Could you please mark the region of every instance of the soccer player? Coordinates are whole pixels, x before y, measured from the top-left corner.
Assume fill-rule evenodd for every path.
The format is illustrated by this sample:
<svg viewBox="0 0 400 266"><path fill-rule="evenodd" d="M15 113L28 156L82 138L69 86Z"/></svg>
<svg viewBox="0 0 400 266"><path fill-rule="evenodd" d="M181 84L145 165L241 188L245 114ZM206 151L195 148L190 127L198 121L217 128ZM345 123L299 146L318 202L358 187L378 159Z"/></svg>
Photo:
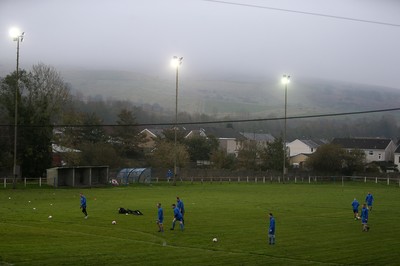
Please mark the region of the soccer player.
<svg viewBox="0 0 400 266"><path fill-rule="evenodd" d="M80 208L82 209L82 213L85 215L85 219L87 219L88 215L86 209L87 205L86 207L86 197L82 194L84 193L80 193Z"/></svg>
<svg viewBox="0 0 400 266"><path fill-rule="evenodd" d="M163 210L161 206L161 203L157 203L158 213L158 215L157 224L159 228L158 232L164 232L163 223L163 218L164 218L163 214Z"/></svg>
<svg viewBox="0 0 400 266"><path fill-rule="evenodd" d="M174 218L172 224L172 228L169 230L174 230L176 220L177 221L179 221L181 230L183 231L184 229L184 227L182 215L180 211L176 205L177 204L172 204L173 214L174 212Z"/></svg>
<svg viewBox="0 0 400 266"><path fill-rule="evenodd" d="M354 216L354 220L358 220L360 217L359 218L358 213L359 203L356 198L355 197L352 203L352 205Z"/></svg>
<svg viewBox="0 0 400 266"><path fill-rule="evenodd" d="M270 220L269 227L268 235L269 241L269 245L274 245L275 243L275 218L274 218L272 213L269 213L269 222Z"/></svg>
<svg viewBox="0 0 400 266"><path fill-rule="evenodd" d="M368 193L365 200L368 206L369 211L372 211L372 206L374 199L371 193L369 191Z"/></svg>
<svg viewBox="0 0 400 266"><path fill-rule="evenodd" d="M184 216L185 212L184 205L183 201L178 197L177 198L177 207L181 213L182 217L182 221L184 224Z"/></svg>
<svg viewBox="0 0 400 266"><path fill-rule="evenodd" d="M361 213L362 225L362 231L369 231L369 227L367 223L368 223L368 213L369 211L365 203L364 202Z"/></svg>

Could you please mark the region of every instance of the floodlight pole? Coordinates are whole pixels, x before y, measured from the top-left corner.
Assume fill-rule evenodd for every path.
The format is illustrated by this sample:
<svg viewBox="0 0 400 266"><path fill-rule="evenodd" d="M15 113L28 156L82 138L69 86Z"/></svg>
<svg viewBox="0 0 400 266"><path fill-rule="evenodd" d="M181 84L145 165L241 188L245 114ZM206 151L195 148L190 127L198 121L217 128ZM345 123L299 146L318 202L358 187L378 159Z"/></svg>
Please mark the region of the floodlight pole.
<svg viewBox="0 0 400 266"><path fill-rule="evenodd" d="M179 74L179 67L182 63L183 57L181 57L173 56L172 62L173 64L176 68L176 88L175 107L175 117L174 136L174 169L173 184L175 187L176 183L178 174L177 171L177 138L178 118L178 94Z"/></svg>
<svg viewBox="0 0 400 266"><path fill-rule="evenodd" d="M14 125L14 145L13 166L13 189L17 188L16 187L17 177L17 142L18 124L17 126L18 120L18 106L19 84L19 50L20 44L23 40L24 33L20 34L19 34L12 39L17 42L16 61L16 75L15 96L15 104Z"/></svg>
<svg viewBox="0 0 400 266"><path fill-rule="evenodd" d="M288 75L283 75L282 82L285 86L285 101L284 120L284 124L283 143L283 167L282 178L283 183L285 182L286 172L286 161L287 157L286 150L286 140L287 122L287 88L288 84L290 81L290 76Z"/></svg>

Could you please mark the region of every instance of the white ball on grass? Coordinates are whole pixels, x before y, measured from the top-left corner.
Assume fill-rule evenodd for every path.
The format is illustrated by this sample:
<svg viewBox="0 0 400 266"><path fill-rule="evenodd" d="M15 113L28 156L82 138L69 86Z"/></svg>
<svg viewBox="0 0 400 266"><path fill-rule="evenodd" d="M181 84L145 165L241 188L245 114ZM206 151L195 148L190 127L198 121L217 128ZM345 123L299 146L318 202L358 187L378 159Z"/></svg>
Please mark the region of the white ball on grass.
<svg viewBox="0 0 400 266"><path fill-rule="evenodd" d="M112 224L115 225L116 223L115 219L113 222L112 220Z"/></svg>
<svg viewBox="0 0 400 266"><path fill-rule="evenodd" d="M216 242L219 240L217 238L212 238L214 239L211 241Z"/></svg>
<svg viewBox="0 0 400 266"><path fill-rule="evenodd" d="M47 218L52 219L52 216L51 215Z"/></svg>

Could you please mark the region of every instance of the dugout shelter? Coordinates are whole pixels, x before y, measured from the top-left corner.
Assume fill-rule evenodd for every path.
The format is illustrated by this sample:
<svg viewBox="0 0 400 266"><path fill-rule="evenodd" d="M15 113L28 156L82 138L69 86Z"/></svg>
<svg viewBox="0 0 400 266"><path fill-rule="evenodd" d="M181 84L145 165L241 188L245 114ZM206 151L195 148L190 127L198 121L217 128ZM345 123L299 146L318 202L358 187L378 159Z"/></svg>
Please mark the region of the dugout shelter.
<svg viewBox="0 0 400 266"><path fill-rule="evenodd" d="M75 167L58 167L47 169L47 184L51 186L58 187L89 187L106 185L108 184L109 168L108 166L77 166Z"/></svg>
<svg viewBox="0 0 400 266"><path fill-rule="evenodd" d="M122 184L127 185L131 183L150 183L151 181L151 168L124 168L119 171L117 175L117 179L121 185Z"/></svg>

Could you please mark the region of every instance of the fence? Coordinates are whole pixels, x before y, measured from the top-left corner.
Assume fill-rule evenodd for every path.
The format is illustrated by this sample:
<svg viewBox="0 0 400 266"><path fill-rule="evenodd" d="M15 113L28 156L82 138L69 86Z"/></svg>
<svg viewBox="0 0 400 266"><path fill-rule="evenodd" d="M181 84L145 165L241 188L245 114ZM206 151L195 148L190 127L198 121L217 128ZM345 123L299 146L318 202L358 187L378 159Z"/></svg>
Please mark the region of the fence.
<svg viewBox="0 0 400 266"><path fill-rule="evenodd" d="M23 184L24 187L31 186L35 186L42 187L42 185L47 185L47 179L42 177L38 177L40 178L20 178L16 179L17 183L15 184L19 186ZM12 187L14 183L14 179L10 177L11 178L4 177L2 181L3 185L4 188L11 187Z"/></svg>
<svg viewBox="0 0 400 266"><path fill-rule="evenodd" d="M253 177L248 176L242 177L200 177L196 177L179 177L177 182L202 183L256 183L309 183L307 184L315 183L341 183L343 186L345 182L353 182L372 183L390 185L395 185L400 187L400 177L378 177L356 176L289 176L284 178L283 180L282 176L266 176L258 177L260 176ZM157 177L152 179L157 183L161 183L164 182L168 183L173 181L166 178L159 178Z"/></svg>
<svg viewBox="0 0 400 266"><path fill-rule="evenodd" d="M374 183L377 184L400 186L400 177L382 177L360 176L289 176L282 180L282 176L274 176L239 176L207 177L195 176L197 177L179 177L177 182L202 183L258 183L262 184L269 183L288 183L297 184L306 183L310 184L323 183L340 183L343 185L347 182ZM43 185L47 185L47 179L42 177L37 178L29 178L17 179L17 185L27 187L42 187ZM11 187L13 186L13 178L8 178L4 177L2 181L4 188ZM161 178L157 177L152 179L156 183L166 183L173 182L165 177Z"/></svg>

